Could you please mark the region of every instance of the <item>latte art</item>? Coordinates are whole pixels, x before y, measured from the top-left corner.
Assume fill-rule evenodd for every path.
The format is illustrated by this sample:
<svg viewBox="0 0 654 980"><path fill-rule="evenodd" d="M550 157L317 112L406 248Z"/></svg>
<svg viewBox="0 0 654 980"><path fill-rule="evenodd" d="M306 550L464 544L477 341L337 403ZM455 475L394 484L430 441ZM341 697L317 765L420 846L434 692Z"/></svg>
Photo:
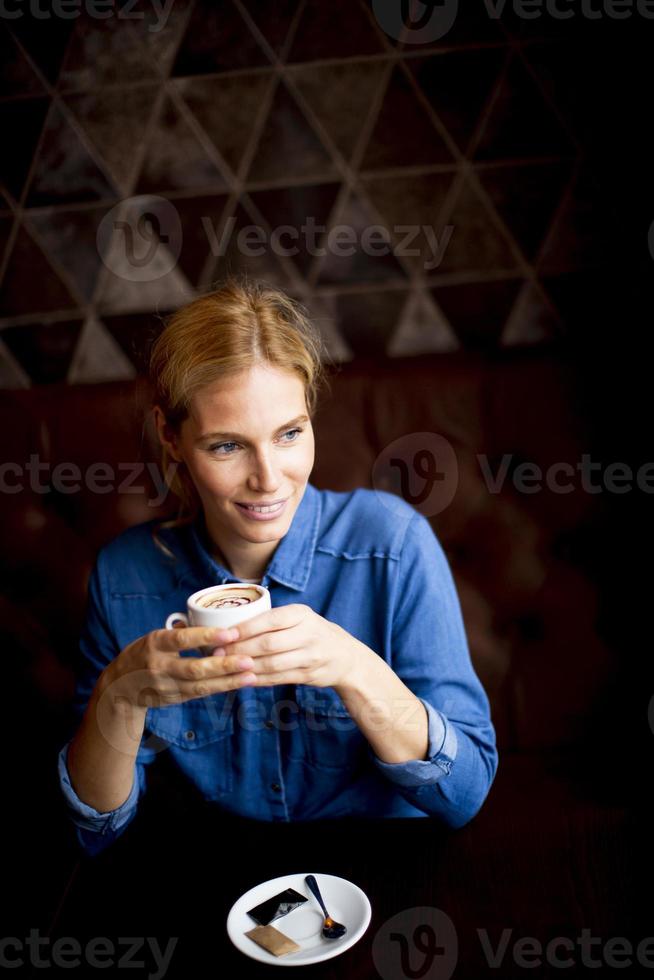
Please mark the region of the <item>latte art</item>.
<svg viewBox="0 0 654 980"><path fill-rule="evenodd" d="M228 629L271 609L270 591L260 584L249 584L234 581L220 585L216 584L189 595L186 602L186 611L169 613L165 622L165 629L173 629L179 620L187 627L200 626ZM203 656L209 656L213 650L210 646L200 646L200 650Z"/></svg>
<svg viewBox="0 0 654 980"><path fill-rule="evenodd" d="M237 607L248 604L255 601L260 598L260 594L257 590L237 588L232 590L224 588L204 597L199 601L199 605L207 609L221 609Z"/></svg>

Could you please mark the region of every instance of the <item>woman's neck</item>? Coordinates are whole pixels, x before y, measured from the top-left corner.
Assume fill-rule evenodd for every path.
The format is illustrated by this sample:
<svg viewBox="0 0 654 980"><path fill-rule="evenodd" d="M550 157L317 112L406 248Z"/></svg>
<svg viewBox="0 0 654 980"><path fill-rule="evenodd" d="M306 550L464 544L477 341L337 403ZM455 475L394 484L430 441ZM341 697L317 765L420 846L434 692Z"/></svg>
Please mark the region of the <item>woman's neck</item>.
<svg viewBox="0 0 654 980"><path fill-rule="evenodd" d="M212 557L236 577L243 580L252 579L260 582L269 561L279 542L275 542L262 546L267 552L263 558L258 554L255 559L251 554L246 554L246 548L233 548L219 547L214 537L210 532L204 518L204 528L206 543Z"/></svg>

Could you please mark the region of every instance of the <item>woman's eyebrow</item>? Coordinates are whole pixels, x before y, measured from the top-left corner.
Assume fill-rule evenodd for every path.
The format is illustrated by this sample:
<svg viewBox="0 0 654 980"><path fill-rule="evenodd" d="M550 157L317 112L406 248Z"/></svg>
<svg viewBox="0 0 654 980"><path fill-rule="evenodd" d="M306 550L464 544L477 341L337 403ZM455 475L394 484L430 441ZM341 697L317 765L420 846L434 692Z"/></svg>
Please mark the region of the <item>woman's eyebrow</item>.
<svg viewBox="0 0 654 980"><path fill-rule="evenodd" d="M199 436L196 442L200 442L209 439L230 439L243 441L247 441L247 437L234 432L214 432ZM278 427L273 434L277 433L300 423L309 421L308 415L301 415Z"/></svg>

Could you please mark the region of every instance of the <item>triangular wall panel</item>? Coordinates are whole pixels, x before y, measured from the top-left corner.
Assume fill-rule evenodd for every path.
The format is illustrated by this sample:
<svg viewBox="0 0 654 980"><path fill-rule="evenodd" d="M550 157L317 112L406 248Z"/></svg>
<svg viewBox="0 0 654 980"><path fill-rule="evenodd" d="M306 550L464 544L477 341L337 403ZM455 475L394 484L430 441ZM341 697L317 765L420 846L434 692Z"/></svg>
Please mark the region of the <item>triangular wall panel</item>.
<svg viewBox="0 0 654 980"><path fill-rule="evenodd" d="M619 206L588 163L579 169L587 126L583 90L570 87L576 69L562 34L520 30L513 16L490 17L483 4L459 6L457 17L441 37L430 40L388 35L370 0L237 0L177 0L159 21L154 4L138 19L99 20L84 12L69 21L6 20L0 33L5 91L0 103L0 128L11 135L0 158L0 246L5 245L0 284L0 332L11 328L16 357L5 344L4 383L21 381L20 353L29 359L29 382L63 373L71 384L108 372L140 371L139 358L129 354L143 324L236 273L263 279L304 299L323 321L335 358L346 360L371 352L381 358L461 346L483 352L518 344L546 344L565 333L560 317L581 307L582 272L607 268L612 242L624 240L614 215ZM43 318L85 325L78 346L53 367L52 350L34 338L21 349L16 331ZM370 255L362 242L376 225L388 236L388 255ZM283 256L273 244L287 227L297 232L297 252ZM333 243L341 225L355 238L352 255L336 255ZM263 252L249 255L241 234L254 227L264 236ZM139 235L144 248L151 230L153 253L141 275L137 270ZM312 222L320 228L313 244L326 248L326 255L314 255L302 228ZM160 225L139 227L138 209L143 201Z"/></svg>

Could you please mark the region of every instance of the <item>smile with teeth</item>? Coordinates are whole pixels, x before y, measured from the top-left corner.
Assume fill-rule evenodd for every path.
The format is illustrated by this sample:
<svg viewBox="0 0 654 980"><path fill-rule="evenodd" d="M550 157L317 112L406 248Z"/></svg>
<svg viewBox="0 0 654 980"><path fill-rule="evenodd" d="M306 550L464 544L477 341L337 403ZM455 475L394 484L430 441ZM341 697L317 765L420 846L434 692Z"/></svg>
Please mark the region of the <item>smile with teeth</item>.
<svg viewBox="0 0 654 980"><path fill-rule="evenodd" d="M239 504L242 506L251 511L265 514L274 513L281 509L285 501L282 501L277 504L270 506L263 506L263 507L251 505Z"/></svg>

